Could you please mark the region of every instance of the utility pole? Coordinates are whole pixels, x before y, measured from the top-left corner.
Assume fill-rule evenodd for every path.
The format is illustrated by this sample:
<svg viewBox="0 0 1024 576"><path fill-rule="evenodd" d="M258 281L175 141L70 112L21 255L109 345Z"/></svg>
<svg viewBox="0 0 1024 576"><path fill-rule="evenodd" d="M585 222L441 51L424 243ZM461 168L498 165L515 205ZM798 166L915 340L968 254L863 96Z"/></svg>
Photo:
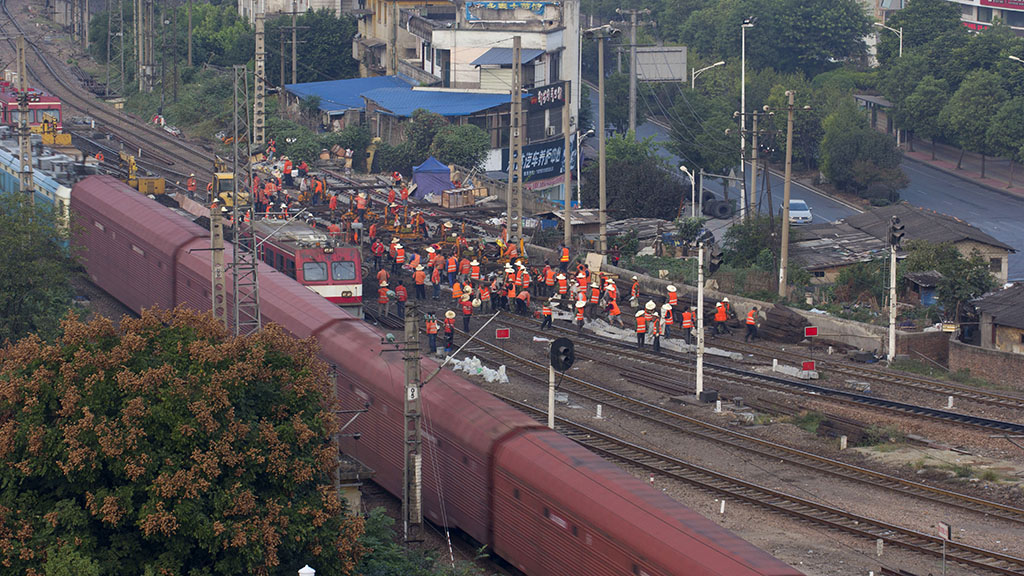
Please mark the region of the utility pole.
<svg viewBox="0 0 1024 576"><path fill-rule="evenodd" d="M422 436L421 399L420 394L421 384L419 334L419 317L417 304L414 299L407 304L405 319L405 340L403 344L405 371L405 385L406 391L404 403L405 428L404 432L403 505L403 516L404 538L407 543L416 539L422 523L422 507L421 503L422 485Z"/></svg>
<svg viewBox="0 0 1024 576"><path fill-rule="evenodd" d="M212 272L211 277L211 302L213 314L216 320L222 323L225 327L231 329L227 319L224 271L224 246L223 225L220 207L217 202L213 202L210 209L211 255Z"/></svg>
<svg viewBox="0 0 1024 576"><path fill-rule="evenodd" d="M187 16L188 20L187 29L187 44L188 42L187 51L187 65L191 68L193 64L192 49L192 0L188 0Z"/></svg>
<svg viewBox="0 0 1024 576"><path fill-rule="evenodd" d="M118 65L118 76L119 88L115 90L118 95L123 95L124 91L124 45L123 0L116 0L116 10L108 7L108 28L106 52L106 73L105 96L110 97L113 81L112 66Z"/></svg>
<svg viewBox="0 0 1024 576"><path fill-rule="evenodd" d="M81 0L82 6L82 15L80 33L80 37L83 51L88 51L89 33L89 19L90 15L89 8L89 0Z"/></svg>
<svg viewBox="0 0 1024 576"><path fill-rule="evenodd" d="M178 63L177 44L176 9L172 7L171 12L172 45L173 75L173 100L176 104L178 97Z"/></svg>
<svg viewBox="0 0 1024 576"><path fill-rule="evenodd" d="M146 31L145 35L146 43L146 56L147 76L146 78L147 92L152 92L153 88L153 68L155 63L154 38L155 34L154 27L154 21L155 13L153 0L146 0Z"/></svg>
<svg viewBox="0 0 1024 576"><path fill-rule="evenodd" d="M759 112L755 111L752 115L752 127L751 176L750 180L751 184L751 188L749 198L749 203L750 209L747 214L748 220L757 214L757 172L758 150L758 122Z"/></svg>
<svg viewBox="0 0 1024 576"><path fill-rule="evenodd" d="M697 309L697 339L696 366L695 371L696 375L695 394L699 400L703 391L703 366L704 344L704 243L700 241L698 253Z"/></svg>
<svg viewBox="0 0 1024 576"><path fill-rule="evenodd" d="M630 18L629 22L630 30L630 46L629 107L629 131L633 132L635 138L636 130L637 104L637 79L638 75L637 68L637 46L636 33L638 25L645 25L649 22L638 22L638 14L649 15L650 9L637 10L639 9L616 9L616 13L623 15L628 14Z"/></svg>
<svg viewBox="0 0 1024 576"><path fill-rule="evenodd" d="M166 84L166 77L165 73L167 49L166 34L166 22L165 15L161 14L161 24L160 28L161 44L161 48L160 83L161 87L160 102L160 113L163 114L163 108L165 104L165 98L166 92L165 88Z"/></svg>
<svg viewBox="0 0 1024 576"><path fill-rule="evenodd" d="M792 152L795 98L795 91L790 90L785 92L788 99L787 106L787 127L786 146L784 192L782 207L782 232L781 236L779 280L778 294L784 300L788 297L787 274L789 234L789 208L792 174Z"/></svg>
<svg viewBox="0 0 1024 576"><path fill-rule="evenodd" d="M387 74L393 75L398 73L398 48L397 44L398 36L399 5L397 0L391 0L389 8L391 13L388 30L388 51Z"/></svg>
<svg viewBox="0 0 1024 576"><path fill-rule="evenodd" d="M30 131L28 124L29 109L28 105L29 95L29 85L27 75L25 36L18 36L16 44L18 72L18 97L19 123L18 129L20 172L20 191L27 196L29 204L34 205L34 182L32 166Z"/></svg>
<svg viewBox="0 0 1024 576"><path fill-rule="evenodd" d="M297 5L296 0L293 0L292 5L292 23L291 27L292 37L292 57L291 80L292 85L297 83Z"/></svg>
<svg viewBox="0 0 1024 576"><path fill-rule="evenodd" d="M279 107L278 105L279 114L282 118L285 116L286 100L285 89L284 87L286 83L285 78L285 54L284 50L285 44L285 31L283 28L279 28L280 45L279 54L280 67L279 76L279 81L280 85L278 93L279 101Z"/></svg>
<svg viewBox="0 0 1024 576"><path fill-rule="evenodd" d="M521 36L513 36L512 70L513 70L510 119L510 143L509 154L506 222L507 242L511 244L518 244L522 234L522 151L525 128L522 111L522 61Z"/></svg>
<svg viewBox="0 0 1024 576"><path fill-rule="evenodd" d="M251 229L243 229L241 224L248 212L251 216L252 204L252 195L248 189L251 181L251 155L250 148L251 136L249 118L247 71L246 65L235 65L233 69L234 75L233 109L234 113L234 142L232 206L235 231L235 242L232 267L233 273L234 325L235 335L247 335L261 330L261 319L254 237Z"/></svg>
<svg viewBox="0 0 1024 576"><path fill-rule="evenodd" d="M564 245L571 248L571 215L572 211L571 202L571 180L572 176L571 165L571 136L572 132L570 111L571 93L571 82L566 80L564 90L565 96L562 113L562 122L564 141L564 178L563 182L564 200ZM580 145L577 141L577 164L579 161Z"/></svg>
<svg viewBox="0 0 1024 576"><path fill-rule="evenodd" d="M598 82L598 104L599 168L599 241L598 252L604 254L607 250L607 229L606 166L606 136L604 64L604 42L606 38L613 38L619 36L622 32L608 25L590 29L584 31L584 37L598 39L598 63L599 67Z"/></svg>
<svg viewBox="0 0 1024 576"><path fill-rule="evenodd" d="M265 129L266 66L265 31L265 14L262 8L258 7L255 17L255 52L254 75L253 124L252 142L254 150L262 150L266 142Z"/></svg>
<svg viewBox="0 0 1024 576"><path fill-rule="evenodd" d="M745 167L746 157L746 136L745 132L746 128L745 88L746 84L745 79L745 51L746 43L745 38L747 29L754 27L754 18L745 18L741 25L741 96L740 155L741 190L742 196L740 203L740 213L741 219L745 219L747 213L747 209L749 198L749 190Z"/></svg>

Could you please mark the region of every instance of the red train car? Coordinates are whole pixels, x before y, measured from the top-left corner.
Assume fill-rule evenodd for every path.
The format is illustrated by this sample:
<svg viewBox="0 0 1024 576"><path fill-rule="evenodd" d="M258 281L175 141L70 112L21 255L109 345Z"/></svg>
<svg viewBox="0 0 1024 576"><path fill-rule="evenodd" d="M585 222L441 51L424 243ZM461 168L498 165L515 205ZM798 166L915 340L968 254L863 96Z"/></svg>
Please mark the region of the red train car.
<svg viewBox="0 0 1024 576"><path fill-rule="evenodd" d="M362 301L362 282L361 255L358 247L338 245L322 231L297 221L287 222L266 219L251 222L251 229L255 235L260 259L333 303L346 309L358 317L361 313Z"/></svg>
<svg viewBox="0 0 1024 576"><path fill-rule="evenodd" d="M450 371L443 371L423 387L423 501L425 518L465 532L531 576L631 574L641 575L798 576L798 572L563 437L546 429ZM86 249L86 267L97 284L135 309L155 303L187 304L198 309L209 309L210 266L208 253L194 250L210 246L203 229L109 177L90 177L77 184L72 197L76 244ZM370 406L357 422L361 439L345 438L341 449L376 470L376 480L392 493L402 494L402 403L404 375L402 355L388 352L380 333L263 263L259 266L263 320L280 324L297 337L317 337L324 359L337 367L339 397L346 408ZM423 373L431 374L437 365L424 359Z"/></svg>
<svg viewBox="0 0 1024 576"><path fill-rule="evenodd" d="M62 128L62 103L58 97L32 90L29 94L28 113L28 124L30 128L41 129L44 122L48 123L51 130L60 132ZM10 82L2 81L0 85L0 124L11 126L18 126L20 121L20 114L18 102L18 92Z"/></svg>

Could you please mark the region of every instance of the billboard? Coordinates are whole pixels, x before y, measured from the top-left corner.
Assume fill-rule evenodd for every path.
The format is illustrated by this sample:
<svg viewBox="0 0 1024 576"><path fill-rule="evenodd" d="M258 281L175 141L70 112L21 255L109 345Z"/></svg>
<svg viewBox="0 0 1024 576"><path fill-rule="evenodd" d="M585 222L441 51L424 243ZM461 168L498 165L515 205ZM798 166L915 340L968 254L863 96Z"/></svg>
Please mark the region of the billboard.
<svg viewBox="0 0 1024 576"><path fill-rule="evenodd" d="M687 66L687 48L683 46L648 46L646 47L637 47L637 66L638 80L649 82L664 82L668 81L683 82L689 80L689 72Z"/></svg>
<svg viewBox="0 0 1024 576"><path fill-rule="evenodd" d="M564 174L564 141L562 137L538 143L531 144L523 147L523 182L551 178ZM505 147L502 151L502 171L507 173L509 169L509 149ZM570 169L575 168L576 152L575 135L571 137Z"/></svg>
<svg viewBox="0 0 1024 576"><path fill-rule="evenodd" d="M981 5L991 7L1011 9L1024 10L1024 0L981 0Z"/></svg>

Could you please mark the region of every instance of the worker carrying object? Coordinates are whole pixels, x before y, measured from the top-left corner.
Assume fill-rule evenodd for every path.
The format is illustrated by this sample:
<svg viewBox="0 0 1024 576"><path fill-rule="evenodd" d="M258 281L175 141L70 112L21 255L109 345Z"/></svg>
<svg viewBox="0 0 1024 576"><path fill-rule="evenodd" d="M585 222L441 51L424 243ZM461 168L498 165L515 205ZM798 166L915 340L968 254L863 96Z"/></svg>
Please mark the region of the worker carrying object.
<svg viewBox="0 0 1024 576"><path fill-rule="evenodd" d="M716 309L714 317L715 327L714 334L731 333L731 332L726 325L727 316L726 307L724 303L720 301L716 305Z"/></svg>
<svg viewBox="0 0 1024 576"><path fill-rule="evenodd" d="M748 313L746 320L746 324L747 330L744 339L745 342L749 341L753 341L757 339L758 308L755 305Z"/></svg>
<svg viewBox="0 0 1024 576"><path fill-rule="evenodd" d="M638 277L634 275L632 279L630 302L631 307L635 308L639 307L639 299L640 291Z"/></svg>
<svg viewBox="0 0 1024 576"><path fill-rule="evenodd" d="M674 323L674 314L672 306L668 303L666 303L661 307L661 311L662 323L661 321L663 335L667 338L669 338L670 328Z"/></svg>
<svg viewBox="0 0 1024 576"><path fill-rule="evenodd" d="M445 314L444 328L445 338L445 350L446 354L450 354L453 350L454 336L454 330L456 314L453 310L448 310Z"/></svg>
<svg viewBox="0 0 1024 576"><path fill-rule="evenodd" d="M584 315L586 303L585 301L576 301L576 312L575 319L578 327L578 331L582 331L584 324Z"/></svg>

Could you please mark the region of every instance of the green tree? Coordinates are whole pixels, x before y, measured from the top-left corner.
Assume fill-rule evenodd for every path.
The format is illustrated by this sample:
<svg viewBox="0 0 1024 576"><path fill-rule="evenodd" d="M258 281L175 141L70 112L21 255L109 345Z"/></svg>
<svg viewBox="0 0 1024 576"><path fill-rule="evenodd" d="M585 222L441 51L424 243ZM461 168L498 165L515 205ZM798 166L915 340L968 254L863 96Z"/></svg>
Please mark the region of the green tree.
<svg viewBox="0 0 1024 576"><path fill-rule="evenodd" d="M490 137L484 130L474 125L468 124L458 126L450 125L443 128L437 133L430 148L431 154L444 164L452 164L471 169L479 167L485 160L490 149Z"/></svg>
<svg viewBox="0 0 1024 576"><path fill-rule="evenodd" d="M684 191L684 187L670 175L668 169L656 154L658 147L652 138L636 140L631 132L610 138L606 143L607 165L607 209L613 218L647 217L674 220L678 212L680 199ZM598 167L595 162L584 170L584 184L582 188L582 202L588 206L597 206L599 198ZM689 195L689 186L685 186L685 194Z"/></svg>
<svg viewBox="0 0 1024 576"><path fill-rule="evenodd" d="M145 311L140 319L123 317L118 326L101 317L87 324L65 319L62 336L50 346L33 335L5 348L0 356L0 410L6 417L0 429L0 533L11 535L0 540L0 560L12 574L36 571L55 542L74 548L55 553L54 575L62 565L78 569L97 563L102 574L117 574L130 565L134 573L225 575L251 574L288 575L307 562L330 574L349 574L364 551L358 542L363 520L347 515L333 484L338 448L330 437L338 428L325 366L317 358L313 340L297 341L272 324L253 336L234 338L213 317L180 309L175 311Z"/></svg>
<svg viewBox="0 0 1024 576"><path fill-rule="evenodd" d="M955 35L966 36L968 32L960 20L960 6L945 0L908 0L902 9L894 12L887 18L886 25L895 29L903 28L904 58L916 48L930 43L938 38ZM880 30L877 48L878 58L883 65L898 61L899 39L897 35L887 31Z"/></svg>
<svg viewBox="0 0 1024 576"><path fill-rule="evenodd" d="M339 132L329 132L321 135L321 147L330 150L336 145L353 150L353 169L361 172L365 170L366 151L371 142L372 136L368 129L361 125L350 124Z"/></svg>
<svg viewBox="0 0 1024 576"><path fill-rule="evenodd" d="M410 121L405 126L405 139L409 144L415 155L414 162L421 162L429 155L431 147L437 134L444 128L450 125L447 119L442 115L423 109L417 109L413 113Z"/></svg>
<svg viewBox="0 0 1024 576"><path fill-rule="evenodd" d="M821 171L839 189L866 197L880 204L895 202L898 198L898 190L906 186L906 177L900 169L901 153L895 146L895 139L870 128L866 118L852 101L848 101L824 120L824 136L821 143Z"/></svg>
<svg viewBox="0 0 1024 576"><path fill-rule="evenodd" d="M616 134L624 134L629 128L629 78L627 74L621 73L615 73L606 79L605 86L605 119L607 124L614 126ZM640 96L638 93L638 123L641 122L642 113L640 109L641 105L639 101Z"/></svg>
<svg viewBox="0 0 1024 576"><path fill-rule="evenodd" d="M329 9L303 12L297 19L296 25L307 27L298 32L300 42L296 49L297 56L296 75L299 83L359 77L359 62L342 48L351 46L353 37L358 33L357 21L350 15L337 15ZM291 84L291 66L290 31L284 29L292 25L291 16L283 16L267 20L265 28L268 47L266 68L270 81L278 85ZM280 47L279 39L282 31L285 35L285 78L280 78Z"/></svg>
<svg viewBox="0 0 1024 576"><path fill-rule="evenodd" d="M946 81L929 75L923 78L911 94L905 99L902 109L903 124L913 132L910 139L911 151L913 151L913 141L916 136L931 139L932 143L932 159L935 159L935 139L942 135L939 115L949 98L948 85Z"/></svg>
<svg viewBox="0 0 1024 576"><path fill-rule="evenodd" d="M737 106L731 97L723 94L706 94L702 92L687 92L679 95L675 105L671 124L670 141L666 147L692 168L701 168L710 173L724 173L737 164L739 147L735 136L730 137L725 134L726 129L735 132L737 125L732 115Z"/></svg>
<svg viewBox="0 0 1024 576"><path fill-rule="evenodd" d="M786 90L795 90L795 104L793 146L793 161L804 165L805 169L810 169L818 165L820 146L823 136L822 120L826 109L832 104L817 103L814 98L815 94L810 84L801 77L793 77L797 84L777 85L773 87L766 103L775 112L765 129L775 129L775 133L763 140L772 148L771 158L777 162L783 162L786 154L785 146L787 125L788 98Z"/></svg>
<svg viewBox="0 0 1024 576"><path fill-rule="evenodd" d="M988 262L976 251L966 257L951 243L933 243L917 240L908 240L905 245L906 257L899 266L901 273L928 271L935 270L942 274L937 290L937 297L944 310L955 318L958 312L962 311L964 303L979 297L995 288L997 283L989 271Z"/></svg>
<svg viewBox="0 0 1024 576"><path fill-rule="evenodd" d="M1021 151L1021 145L1024 140L1024 97L1018 97L1005 102L993 118L986 135L988 147L993 153L1001 155L1011 160L1010 169L1009 187L1013 186L1016 163L1024 160Z"/></svg>
<svg viewBox="0 0 1024 576"><path fill-rule="evenodd" d="M968 75L964 81L945 105L940 115L940 121L945 127L947 133L961 146L961 154L956 168L960 169L965 149L970 149L982 153L982 177L985 177L985 156L988 152L987 132L992 119L1008 96L1002 85L1000 77L996 73L979 70Z"/></svg>
<svg viewBox="0 0 1024 576"><path fill-rule="evenodd" d="M70 282L75 264L66 245L68 238L64 230L67 223L54 212L51 205L27 203L21 194L0 194L0 272L0 344L8 338L15 340L30 334L36 334L45 339L51 339L58 334L60 320L67 312L71 304L72 291Z"/></svg>
<svg viewBox="0 0 1024 576"><path fill-rule="evenodd" d="M312 95L301 99L299 107L303 118L310 122L318 123L319 119L321 100L320 96Z"/></svg>
<svg viewBox="0 0 1024 576"><path fill-rule="evenodd" d="M756 268L764 270L775 270L775 256L778 252L781 238L781 219L760 215L743 222L735 224L726 232L722 243L723 251L723 260L733 268Z"/></svg>

